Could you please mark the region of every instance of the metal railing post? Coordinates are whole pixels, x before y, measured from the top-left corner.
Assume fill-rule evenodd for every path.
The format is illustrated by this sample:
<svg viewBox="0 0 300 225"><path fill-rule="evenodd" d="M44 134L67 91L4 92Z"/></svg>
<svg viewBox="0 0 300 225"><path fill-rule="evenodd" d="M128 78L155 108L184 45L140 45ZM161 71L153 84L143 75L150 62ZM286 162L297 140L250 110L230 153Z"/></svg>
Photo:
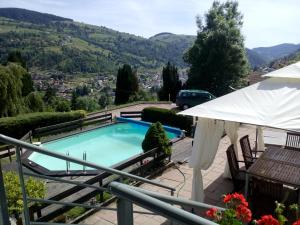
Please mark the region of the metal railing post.
<svg viewBox="0 0 300 225"><path fill-rule="evenodd" d="M117 215L118 225L133 225L133 207L132 202L129 201L125 199L121 198L120 197L117 201Z"/></svg>
<svg viewBox="0 0 300 225"><path fill-rule="evenodd" d="M0 224L10 224L8 210L6 196L4 184L4 181L2 172L1 161L0 162Z"/></svg>
<svg viewBox="0 0 300 225"><path fill-rule="evenodd" d="M23 204L24 212L24 219L25 225L30 225L30 221L28 205L26 189L25 184L23 173L22 163L20 153L22 150L20 146L17 146L16 149L17 162L18 168L19 177L22 193Z"/></svg>

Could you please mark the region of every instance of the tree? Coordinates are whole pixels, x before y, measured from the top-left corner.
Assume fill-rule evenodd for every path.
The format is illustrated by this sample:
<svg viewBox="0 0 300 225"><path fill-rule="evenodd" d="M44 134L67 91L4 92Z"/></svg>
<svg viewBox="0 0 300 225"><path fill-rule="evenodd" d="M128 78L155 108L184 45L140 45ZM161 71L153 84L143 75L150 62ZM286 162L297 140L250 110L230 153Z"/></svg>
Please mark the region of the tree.
<svg viewBox="0 0 300 225"><path fill-rule="evenodd" d="M173 102L177 101L176 100L177 93L178 93L182 86L182 84L180 80L179 81L178 69L177 69L174 64L173 66L169 61L166 66L166 67L163 68L162 75L163 81L163 85L159 92L159 99L162 100L170 100Z"/></svg>
<svg viewBox="0 0 300 225"><path fill-rule="evenodd" d="M30 74L30 73L27 72L23 75L22 80L22 96L26 96L30 93L34 91L33 83L32 78Z"/></svg>
<svg viewBox="0 0 300 225"><path fill-rule="evenodd" d="M79 97L77 98L75 108L78 109L84 110L90 112L97 110L99 107L99 106L95 100L86 96L82 97Z"/></svg>
<svg viewBox="0 0 300 225"><path fill-rule="evenodd" d="M101 108L104 108L110 104L110 97L106 94L101 94L99 98L98 103Z"/></svg>
<svg viewBox="0 0 300 225"><path fill-rule="evenodd" d="M76 109L76 103L78 96L76 92L77 91L73 91L72 93L71 102L71 109L74 110Z"/></svg>
<svg viewBox="0 0 300 225"><path fill-rule="evenodd" d="M33 92L32 92L25 97L25 102L28 109L32 112L42 112L44 109L44 103L42 98L39 93Z"/></svg>
<svg viewBox="0 0 300 225"><path fill-rule="evenodd" d="M56 112L67 112L71 111L71 104L68 100L61 98L56 97L55 101L51 104L52 108L55 109Z"/></svg>
<svg viewBox="0 0 300 225"><path fill-rule="evenodd" d="M190 64L189 76L187 82L187 86L190 88L197 88L209 91L215 95L220 96L230 92L230 86L237 87L241 86L243 79L247 73L249 68L245 52L244 43L244 39L241 33L242 21L242 16L238 10L238 2L233 2L229 1L225 3L220 3L215 1L205 17L204 21L199 17L197 18L198 32L196 40L194 44L184 56L185 62Z"/></svg>
<svg viewBox="0 0 300 225"><path fill-rule="evenodd" d="M145 152L149 151L155 148L159 148L160 150L161 151L168 155L170 155L172 151L171 146L170 148L169 140L166 133L163 128L162 124L159 122L155 122L157 123L153 123L148 130L142 143L142 147L144 151Z"/></svg>
<svg viewBox="0 0 300 225"><path fill-rule="evenodd" d="M22 81L22 96L26 96L30 93L34 91L33 83L31 75L27 72L23 74ZM20 51L14 51L10 52L7 58L7 64L11 62L14 63L18 64L23 67L26 71L28 70L27 68L25 59L22 56Z"/></svg>
<svg viewBox="0 0 300 225"><path fill-rule="evenodd" d="M115 104L123 104L128 102L130 96L135 94L138 90L138 79L136 73L136 71L133 71L130 65L124 64L122 68L119 68L117 76L116 88L115 97Z"/></svg>
<svg viewBox="0 0 300 225"><path fill-rule="evenodd" d="M16 63L20 65L27 70L26 62L22 56L20 51L13 51L9 53L7 59L7 65L10 62Z"/></svg>
<svg viewBox="0 0 300 225"><path fill-rule="evenodd" d="M13 63L10 63L6 66L4 66L0 65L0 103L1 101L0 108L0 117L7 116L13 116L21 112L24 107L24 105L22 101L22 79L23 75L28 72L24 69L24 68L18 65Z"/></svg>
<svg viewBox="0 0 300 225"><path fill-rule="evenodd" d="M55 101L56 95L57 90L49 85L48 86L46 90L45 94L43 98L44 102L48 104L52 104Z"/></svg>

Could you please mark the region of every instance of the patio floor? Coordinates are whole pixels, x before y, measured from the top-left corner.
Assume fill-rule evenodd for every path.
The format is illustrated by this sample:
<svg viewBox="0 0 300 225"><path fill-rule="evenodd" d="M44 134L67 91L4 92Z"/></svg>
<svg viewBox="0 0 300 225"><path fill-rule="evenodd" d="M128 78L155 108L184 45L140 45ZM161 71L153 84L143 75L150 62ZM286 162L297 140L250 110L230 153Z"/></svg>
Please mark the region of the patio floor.
<svg viewBox="0 0 300 225"><path fill-rule="evenodd" d="M211 167L207 170L203 172L203 178L205 191L205 198L204 202L214 205L220 206L224 206L222 203L222 195L233 191L233 187L231 181L222 176L225 166L226 160L226 154L225 152L230 143L229 139L225 136L220 143L216 157ZM183 164L174 166L163 172L163 174L154 179L160 182L176 188L175 196L190 199L192 187L192 169L188 167L188 163ZM100 210L82 221L83 224L100 225L106 225L117 224L117 216L116 211L106 210ZM134 214L134 224L143 225L169 224L169 222L163 217L157 215L145 214L139 212L150 212L138 206L134 205L134 211L140 211L135 213ZM254 143L255 137L255 131L254 127L244 126L239 130L239 137L249 134L251 143ZM161 188L152 186L144 183L141 187L146 189L164 194L170 194L169 192ZM107 208L116 208L116 203L109 204Z"/></svg>

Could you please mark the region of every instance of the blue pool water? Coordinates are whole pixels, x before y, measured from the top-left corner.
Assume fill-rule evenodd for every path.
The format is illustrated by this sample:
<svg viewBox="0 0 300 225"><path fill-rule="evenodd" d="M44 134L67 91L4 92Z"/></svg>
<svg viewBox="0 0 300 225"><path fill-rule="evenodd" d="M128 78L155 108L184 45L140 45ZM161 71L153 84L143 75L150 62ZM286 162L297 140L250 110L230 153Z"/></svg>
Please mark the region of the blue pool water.
<svg viewBox="0 0 300 225"><path fill-rule="evenodd" d="M105 166L111 166L143 152L141 145L149 126L143 125L136 123L118 123L115 124L74 135L53 141L42 144L42 147L57 153L66 154L68 151L70 156L82 159L83 157L83 153L86 152L86 157L88 161ZM58 159L34 152L27 158L30 160L49 170L57 171L62 170L66 170L66 161ZM83 170L82 166L72 163L71 162L70 167L71 170ZM166 131L167 134L170 139L177 137L176 132Z"/></svg>

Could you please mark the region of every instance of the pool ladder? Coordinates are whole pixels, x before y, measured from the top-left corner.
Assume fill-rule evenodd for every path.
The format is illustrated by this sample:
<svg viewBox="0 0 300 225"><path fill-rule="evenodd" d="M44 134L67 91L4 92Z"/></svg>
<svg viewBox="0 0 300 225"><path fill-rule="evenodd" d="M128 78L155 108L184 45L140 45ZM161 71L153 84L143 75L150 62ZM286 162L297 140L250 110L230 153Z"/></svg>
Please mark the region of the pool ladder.
<svg viewBox="0 0 300 225"><path fill-rule="evenodd" d="M69 174L70 172L70 162L68 161L66 161L66 173ZM69 151L67 151L66 156L69 157Z"/></svg>
<svg viewBox="0 0 300 225"><path fill-rule="evenodd" d="M69 174L70 172L70 162L68 161L66 161L66 173ZM83 153L83 161L87 161L86 152L85 150ZM86 167L87 166L83 165L83 172L86 173ZM69 156L69 151L67 151L66 156Z"/></svg>
<svg viewBox="0 0 300 225"><path fill-rule="evenodd" d="M87 161L86 156L86 151L84 151L83 154L83 161ZM86 173L86 167L87 166L83 165L83 172Z"/></svg>

